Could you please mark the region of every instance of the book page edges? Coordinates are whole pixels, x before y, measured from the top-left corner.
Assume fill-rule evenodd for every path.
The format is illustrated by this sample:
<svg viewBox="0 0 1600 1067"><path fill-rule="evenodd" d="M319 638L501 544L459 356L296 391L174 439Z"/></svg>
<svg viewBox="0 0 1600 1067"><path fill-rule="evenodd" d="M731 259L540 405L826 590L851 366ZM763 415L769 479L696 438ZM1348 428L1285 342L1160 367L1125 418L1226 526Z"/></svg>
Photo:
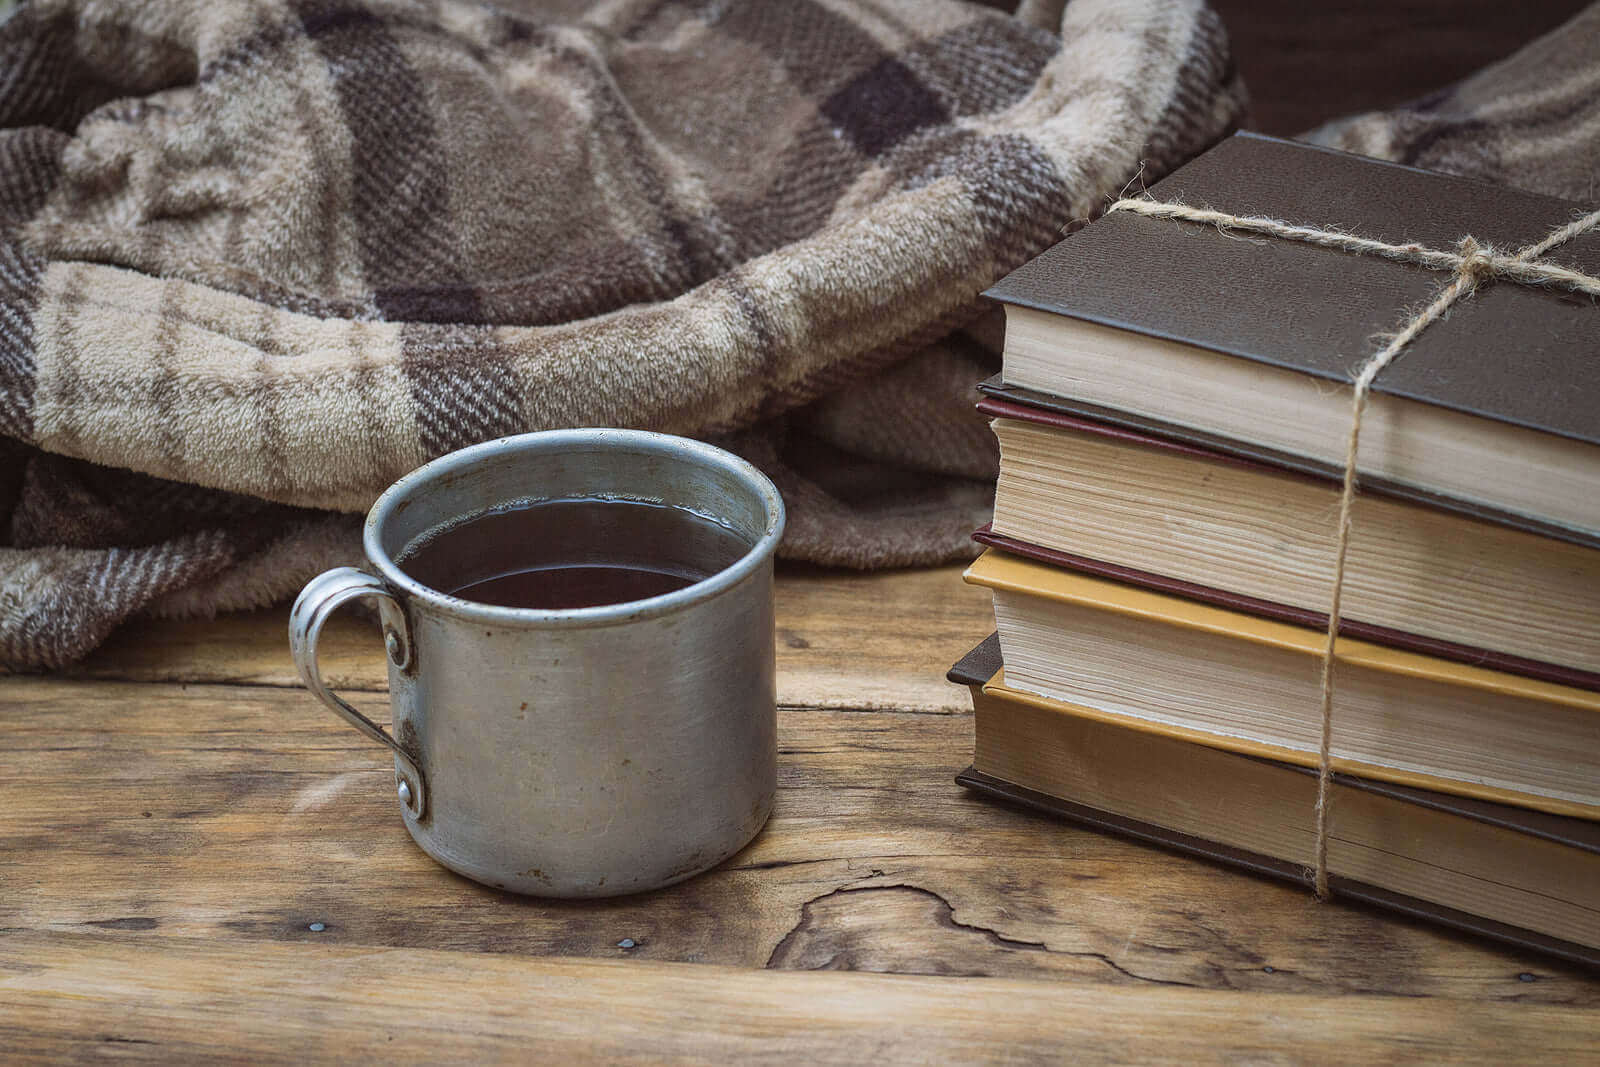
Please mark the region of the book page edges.
<svg viewBox="0 0 1600 1067"><path fill-rule="evenodd" d="M1061 570L987 549L962 575L969 584L1206 632L1318 658L1322 655L1324 636L1321 631L1295 626ZM1600 713L1600 694L1544 681L1449 661L1341 636L1335 646L1335 659L1339 662L1387 673Z"/></svg>
<svg viewBox="0 0 1600 1067"><path fill-rule="evenodd" d="M1247 738L1218 734L1070 703L1007 686L1002 669L980 687L984 694L1059 714L1096 721L1211 748L1306 767L1316 767L1317 753L1275 745ZM1600 807L1550 797L1335 757L1331 762L1335 772L1420 789L1452 794L1593 821L1600 820Z"/></svg>

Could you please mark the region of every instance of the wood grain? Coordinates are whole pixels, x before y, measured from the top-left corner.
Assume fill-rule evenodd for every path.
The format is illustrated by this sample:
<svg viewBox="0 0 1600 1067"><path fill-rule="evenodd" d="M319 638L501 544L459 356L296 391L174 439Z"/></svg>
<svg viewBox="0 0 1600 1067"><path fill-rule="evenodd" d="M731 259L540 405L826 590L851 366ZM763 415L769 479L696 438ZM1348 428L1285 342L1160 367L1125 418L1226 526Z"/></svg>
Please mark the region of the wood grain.
<svg viewBox="0 0 1600 1067"><path fill-rule="evenodd" d="M970 710L964 692L943 682L948 667L993 628L989 593L961 582L961 565L939 568L867 574L794 567L781 567L776 588L779 701L792 706L856 708L884 707L944 711ZM102 648L69 672L78 678L297 686L286 637L288 605L205 620L138 620L120 629ZM325 675L336 688L386 691L387 675L375 623L348 612L332 619L323 631L321 660Z"/></svg>
<svg viewBox="0 0 1600 1067"><path fill-rule="evenodd" d="M1508 1049L1501 1062L1560 1062L1587 1057L1600 1043L1600 1013L1534 1004L1481 1004L1375 996L1259 996L1155 988L1118 989L996 980L958 982L920 977L830 973L752 972L717 966L501 957L423 949L377 950L330 945L220 945L168 940L157 949L131 935L28 935L0 936L0 1040L16 1058L113 1056L132 1061L300 1062L343 1057L410 1063L452 1057L476 1061L823 1062L1012 1062L1062 1059L1192 1062L1475 1061Z"/></svg>
<svg viewBox="0 0 1600 1067"><path fill-rule="evenodd" d="M261 1059L436 1056L442 1049L479 1058L923 1060L1043 1057L1249 1059L1418 1056L1437 1060L1576 1050L1592 1042L1600 984L1576 971L1376 912L1315 904L1307 893L975 799L950 780L971 757L971 720L965 691L942 681L943 670L993 624L986 595L950 569L867 576L789 570L779 580L780 789L773 821L753 844L713 873L653 894L587 904L530 900L484 889L433 864L402 830L382 755L296 687L278 610L197 623L157 623L126 633L72 678L0 678L0 844L8 863L0 896L0 1042L38 1056ZM366 622L338 619L325 661L364 711L387 723L381 651Z"/></svg>
<svg viewBox="0 0 1600 1067"><path fill-rule="evenodd" d="M1600 1006L1600 985L1571 970L1374 912L1316 904L1305 892L990 804L964 793L950 779L972 754L970 715L787 708L780 715L780 789L773 821L751 846L709 875L657 893L591 904L536 901L490 891L435 866L404 834L380 752L297 691L275 688L0 678L0 714L8 742L0 754L0 846L7 858L0 928L18 932L114 930L146 939L154 955L173 937L230 945L266 942L700 962L749 968L832 969L1313 994L1360 992ZM365 710L387 719L381 694L365 694Z"/></svg>
<svg viewBox="0 0 1600 1067"><path fill-rule="evenodd" d="M133 623L67 679L0 678L0 1045L11 1058L264 1061L361 1059L863 1061L1040 1060L1564 1062L1591 1059L1600 1039L1600 985L1593 977L1385 915L1314 903L1299 891L967 797L949 779L971 756L965 693L942 682L944 668L992 627L987 594L960 584L959 568L867 576L787 569L778 581L781 788L773 823L749 848L713 873L653 895L582 905L523 900L483 889L432 864L402 831L380 755L292 687L283 608L208 621ZM1569 17L1582 0L1511 6L1488 0L1345 0L1311 9L1256 0L1217 0L1255 104L1255 128L1290 136L1337 114L1398 104L1463 76ZM378 640L365 622L341 617L328 627L324 668L380 721L388 721Z"/></svg>

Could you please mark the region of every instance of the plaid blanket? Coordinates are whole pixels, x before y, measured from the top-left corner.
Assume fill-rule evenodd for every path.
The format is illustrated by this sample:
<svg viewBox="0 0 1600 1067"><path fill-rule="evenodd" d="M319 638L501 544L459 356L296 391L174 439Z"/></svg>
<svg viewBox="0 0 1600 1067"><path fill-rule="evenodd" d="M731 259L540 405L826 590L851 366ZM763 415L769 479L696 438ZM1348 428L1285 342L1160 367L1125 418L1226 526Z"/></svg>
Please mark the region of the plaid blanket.
<svg viewBox="0 0 1600 1067"><path fill-rule="evenodd" d="M1482 179L1583 203L1600 204L1600 6L1599 2L1511 56L1454 85L1387 112L1370 112L1338 119L1306 134L1305 141L1432 170Z"/></svg>
<svg viewBox="0 0 1600 1067"><path fill-rule="evenodd" d="M995 446L970 408L971 386L991 368L995 338L975 294L1100 207L1140 171L1152 178L1200 151L1238 122L1244 99L1218 20L1197 0L1041 0L1012 16L947 0L623 0L597 5L394 0L36 0L0 25L0 663L33 670L72 662L132 615L202 613L278 602L323 567L359 559L359 514L397 476L449 450L505 434L578 424L641 427L712 439L749 457L775 478L792 510L785 556L860 567L923 564L963 555L988 506Z"/></svg>

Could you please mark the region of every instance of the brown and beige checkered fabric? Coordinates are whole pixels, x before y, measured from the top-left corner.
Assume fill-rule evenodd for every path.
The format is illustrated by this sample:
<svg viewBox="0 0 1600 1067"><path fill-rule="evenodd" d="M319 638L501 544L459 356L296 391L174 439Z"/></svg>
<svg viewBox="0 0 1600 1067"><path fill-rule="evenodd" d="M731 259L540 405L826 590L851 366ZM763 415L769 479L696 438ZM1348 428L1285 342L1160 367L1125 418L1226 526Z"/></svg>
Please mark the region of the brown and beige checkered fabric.
<svg viewBox="0 0 1600 1067"><path fill-rule="evenodd" d="M1218 20L1197 0L1041 0L1013 16L948 0L612 0L591 7L415 0L37 0L0 25L0 663L49 668L80 657L131 614L208 612L278 601L319 569L357 556L358 514L396 477L444 451L500 435L568 425L629 425L715 439L752 457L779 481L793 512L787 556L854 567L918 564L960 556L987 506L994 448L969 403L993 356L976 293L1048 245L1067 221L1092 214L1141 170L1154 177L1203 149L1238 121L1244 101Z"/></svg>
<svg viewBox="0 0 1600 1067"><path fill-rule="evenodd" d="M1454 85L1387 112L1371 112L1335 120L1307 134L1304 139L1335 148L1428 169L1487 180L1587 204L1600 204L1600 6L1599 2L1511 56Z"/></svg>

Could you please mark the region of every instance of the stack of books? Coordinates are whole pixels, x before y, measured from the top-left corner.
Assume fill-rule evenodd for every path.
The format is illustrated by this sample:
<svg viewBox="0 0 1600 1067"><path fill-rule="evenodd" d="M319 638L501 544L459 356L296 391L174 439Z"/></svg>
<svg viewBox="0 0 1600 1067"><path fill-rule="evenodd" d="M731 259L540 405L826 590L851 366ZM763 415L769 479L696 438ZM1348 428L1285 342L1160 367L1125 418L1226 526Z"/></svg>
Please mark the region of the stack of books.
<svg viewBox="0 0 1600 1067"><path fill-rule="evenodd" d="M975 536L988 547L966 578L993 591L997 633L953 669L951 679L971 686L976 717L975 759L962 784L1105 829L1299 881L1315 856L1320 673L1353 374L1382 335L1449 281L1450 276L1399 262L1114 211L1018 270L989 293L1007 306L1003 373L982 387L1002 455L993 522ZM1335 893L1600 966L1600 373L1600 309L1589 299L1493 282L1421 334L1377 381L1365 415L1336 668L1332 755L1335 774L1328 865ZM1151 197L1450 250L1464 234L1502 248L1521 248L1571 219L1578 205L1273 139L1238 134L1152 188ZM1600 274L1600 233L1550 252L1551 261Z"/></svg>

